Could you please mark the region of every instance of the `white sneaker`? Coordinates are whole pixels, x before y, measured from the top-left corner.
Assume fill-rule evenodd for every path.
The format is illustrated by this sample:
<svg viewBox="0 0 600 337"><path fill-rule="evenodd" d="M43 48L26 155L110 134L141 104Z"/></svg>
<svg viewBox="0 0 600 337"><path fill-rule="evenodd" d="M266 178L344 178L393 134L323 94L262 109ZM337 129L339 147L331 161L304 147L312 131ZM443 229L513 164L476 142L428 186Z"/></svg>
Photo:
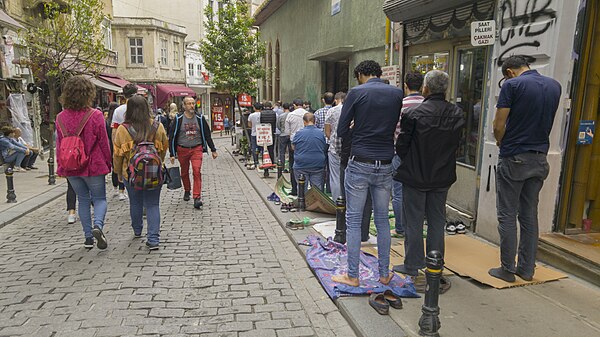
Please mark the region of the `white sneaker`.
<svg viewBox="0 0 600 337"><path fill-rule="evenodd" d="M68 224L74 224L76 221L76 215L74 214L69 214L68 217Z"/></svg>
<svg viewBox="0 0 600 337"><path fill-rule="evenodd" d="M123 201L128 200L128 199L127 195L123 192L124 193L119 193L119 201Z"/></svg>

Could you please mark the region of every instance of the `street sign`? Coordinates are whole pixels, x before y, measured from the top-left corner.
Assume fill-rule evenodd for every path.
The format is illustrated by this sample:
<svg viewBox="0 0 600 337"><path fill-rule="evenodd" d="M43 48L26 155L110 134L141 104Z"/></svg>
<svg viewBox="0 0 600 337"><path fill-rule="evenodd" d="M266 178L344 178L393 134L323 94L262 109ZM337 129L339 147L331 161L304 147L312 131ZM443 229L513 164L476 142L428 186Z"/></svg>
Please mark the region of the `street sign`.
<svg viewBox="0 0 600 337"><path fill-rule="evenodd" d="M474 46L480 46L493 45L495 42L496 29L494 20L489 20L485 21L476 21L471 23L471 44Z"/></svg>
<svg viewBox="0 0 600 337"><path fill-rule="evenodd" d="M257 145L262 146L266 145L268 146L273 145L273 139L272 135L271 126L270 124L258 124L256 127L256 137Z"/></svg>

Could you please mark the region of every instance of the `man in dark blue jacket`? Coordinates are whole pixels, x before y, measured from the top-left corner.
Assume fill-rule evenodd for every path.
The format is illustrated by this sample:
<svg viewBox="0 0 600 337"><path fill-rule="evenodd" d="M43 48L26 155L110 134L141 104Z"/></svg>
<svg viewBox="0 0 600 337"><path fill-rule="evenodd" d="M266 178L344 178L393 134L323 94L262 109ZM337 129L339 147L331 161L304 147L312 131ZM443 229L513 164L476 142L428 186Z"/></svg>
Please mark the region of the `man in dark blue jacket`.
<svg viewBox="0 0 600 337"><path fill-rule="evenodd" d="M396 87L388 85L381 80L382 70L377 62L369 60L360 63L354 70L354 75L360 84L349 91L343 106L337 130L338 136L342 138L342 143L351 142L351 153L345 175L345 187L347 203L346 220L346 235L348 250L348 274L335 276L331 279L337 282L355 286L359 285L358 277L361 235L361 221L368 193L372 196L374 219L378 235L379 274L381 283L388 284L392 276L389 270L389 260L391 239L388 213L392 182L392 159L394 155L394 133L402 105L403 91ZM352 137L350 130L352 122Z"/></svg>

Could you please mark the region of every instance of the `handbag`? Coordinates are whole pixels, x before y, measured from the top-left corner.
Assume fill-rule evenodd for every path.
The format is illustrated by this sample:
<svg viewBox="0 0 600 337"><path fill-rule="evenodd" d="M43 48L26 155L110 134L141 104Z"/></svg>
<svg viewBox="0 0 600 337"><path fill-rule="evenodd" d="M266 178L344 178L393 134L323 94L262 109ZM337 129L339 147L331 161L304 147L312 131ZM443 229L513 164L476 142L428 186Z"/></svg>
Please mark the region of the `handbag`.
<svg viewBox="0 0 600 337"><path fill-rule="evenodd" d="M165 178L164 182L167 186L168 189L173 190L178 189L182 187L181 176L180 172L179 167L174 167L166 168L166 166L164 166L165 174Z"/></svg>

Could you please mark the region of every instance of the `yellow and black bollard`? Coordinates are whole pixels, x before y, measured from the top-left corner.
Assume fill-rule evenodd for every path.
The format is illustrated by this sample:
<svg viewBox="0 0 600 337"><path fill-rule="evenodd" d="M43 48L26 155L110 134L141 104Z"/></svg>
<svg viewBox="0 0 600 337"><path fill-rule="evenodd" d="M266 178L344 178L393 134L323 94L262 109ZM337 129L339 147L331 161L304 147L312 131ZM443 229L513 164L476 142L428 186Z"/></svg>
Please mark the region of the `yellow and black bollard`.
<svg viewBox="0 0 600 337"><path fill-rule="evenodd" d="M346 225L345 218L346 204L344 196L339 196L336 201L336 224L335 235L333 240L338 243L342 244L346 244Z"/></svg>
<svg viewBox="0 0 600 337"><path fill-rule="evenodd" d="M17 202L14 187L14 175L13 168L11 167L7 167L5 171L5 174L7 182L7 203L15 203Z"/></svg>
<svg viewBox="0 0 600 337"><path fill-rule="evenodd" d="M439 336L438 330L440 329L441 325L439 318L439 312L440 310L438 305L440 280L442 275L443 265L444 263L442 254L438 251L431 251L427 254L426 261L426 272L425 270L427 286L425 295L424 304L422 307L422 315L419 321L419 334L422 336L430 336L435 337Z"/></svg>

